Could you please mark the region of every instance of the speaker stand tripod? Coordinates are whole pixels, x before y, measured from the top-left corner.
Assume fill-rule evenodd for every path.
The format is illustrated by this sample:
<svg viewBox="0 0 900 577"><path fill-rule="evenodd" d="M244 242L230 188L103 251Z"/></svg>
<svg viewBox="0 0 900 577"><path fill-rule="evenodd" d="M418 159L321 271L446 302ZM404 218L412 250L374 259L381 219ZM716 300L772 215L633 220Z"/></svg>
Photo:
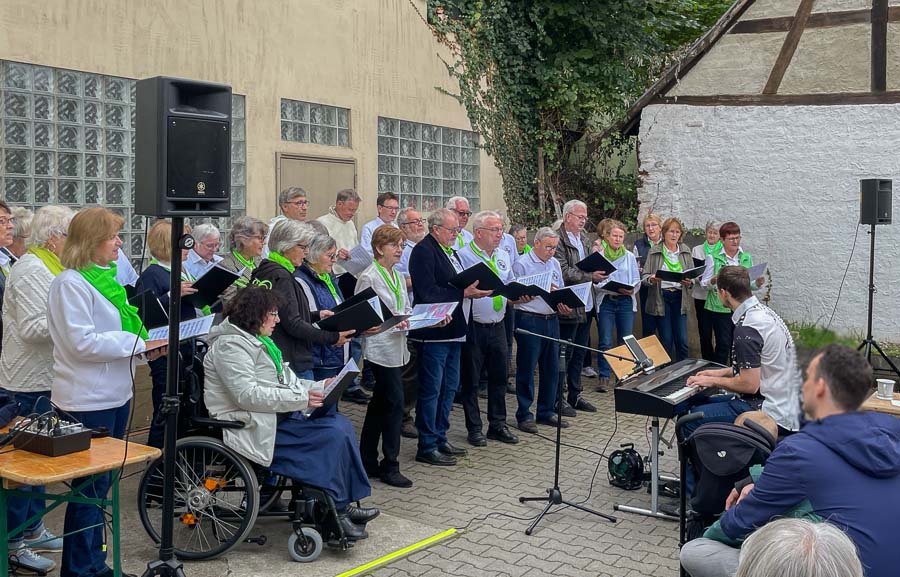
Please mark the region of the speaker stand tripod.
<svg viewBox="0 0 900 577"><path fill-rule="evenodd" d="M547 496L519 497L519 503L546 501L546 505L542 511L531 523L525 531L525 535L531 535L535 528L552 507L559 505L571 507L602 518L615 523L617 518L594 510L579 504L565 500L559 485L560 464L562 411L564 386L566 381L566 362L565 351L567 346L573 344L568 341L554 338L521 329L516 329L517 333L552 341L559 344L558 382L556 400L556 432L554 478L554 483L552 487L547 489Z"/></svg>
<svg viewBox="0 0 900 577"><path fill-rule="evenodd" d="M870 238L869 279L868 290L867 325L867 333L865 338L856 349L864 352L863 353L871 366L872 358L872 350L874 349L883 360L899 378L900 376L900 371L894 363L885 353L873 336L873 314L874 296L877 290L874 281L875 249L875 225L871 223L869 232Z"/></svg>

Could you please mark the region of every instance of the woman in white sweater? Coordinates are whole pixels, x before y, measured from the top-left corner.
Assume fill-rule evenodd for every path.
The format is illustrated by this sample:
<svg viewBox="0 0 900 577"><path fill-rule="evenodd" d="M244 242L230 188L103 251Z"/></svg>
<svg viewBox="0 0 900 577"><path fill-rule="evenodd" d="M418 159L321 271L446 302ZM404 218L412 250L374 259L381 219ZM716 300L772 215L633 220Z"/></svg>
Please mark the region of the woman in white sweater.
<svg viewBox="0 0 900 577"><path fill-rule="evenodd" d="M0 356L0 380L19 405L19 415L24 416L48 411L52 378L52 348L47 319L47 303L51 282L63 269L59 259L66 241L67 230L74 213L70 208L59 206L44 206L33 217L30 247L11 269L5 290L3 346ZM41 551L53 552L62 550L62 539L54 537L46 530L42 521L38 520L26 528L25 532L11 537L9 541L9 550L14 551L20 563L37 570L53 570L55 562L38 554L30 546L35 543ZM10 497L8 501L7 527L17 527L43 510L44 502L40 500ZM22 487L26 490L42 493L44 487Z"/></svg>
<svg viewBox="0 0 900 577"><path fill-rule="evenodd" d="M360 454L369 477L380 477L386 484L404 488L412 486L412 482L400 473L398 460L404 404L402 372L410 357L404 330L409 324L405 321L394 329L364 338L364 355L367 364L371 364L374 373L375 385L372 398L369 403L360 438ZM359 277L356 287L357 294L371 286L382 302L390 309L392 314L407 314L410 309L404 276L393 268L403 254L404 235L400 230L389 225L377 227L372 236L372 244L375 260ZM378 456L379 439L382 447L383 458L379 465Z"/></svg>
<svg viewBox="0 0 900 577"><path fill-rule="evenodd" d="M65 268L51 283L48 300L48 326L53 345L53 364L52 401L86 426L95 429L104 428L114 437L123 439L129 414L135 358L149 350L146 356L150 361L166 353L163 341L150 341L135 308L128 304L124 288L116 282L116 262L122 242L119 233L124 220L105 208L89 208L78 213L71 221L60 261ZM66 535L62 558L61 574L70 577L111 577L114 571L105 564L104 512L93 505L70 503L66 509L64 529ZM106 496L110 482L108 474L96 477L94 482L83 491L86 496ZM75 479L74 485L78 485L88 479Z"/></svg>

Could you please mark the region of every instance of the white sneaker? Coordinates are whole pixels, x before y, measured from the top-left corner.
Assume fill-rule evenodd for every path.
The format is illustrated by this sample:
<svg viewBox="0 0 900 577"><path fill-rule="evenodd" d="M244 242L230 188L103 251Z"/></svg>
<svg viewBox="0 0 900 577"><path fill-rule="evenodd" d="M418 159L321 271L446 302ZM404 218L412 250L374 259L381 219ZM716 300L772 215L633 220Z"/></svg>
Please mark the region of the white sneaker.
<svg viewBox="0 0 900 577"><path fill-rule="evenodd" d="M37 553L44 552L61 552L63 549L63 538L55 535L45 528L40 534L35 537L26 537L24 540L24 546Z"/></svg>
<svg viewBox="0 0 900 577"><path fill-rule="evenodd" d="M584 377L591 378L597 377L597 373L596 372L592 367L588 366L583 368L580 374Z"/></svg>
<svg viewBox="0 0 900 577"><path fill-rule="evenodd" d="M14 570L14 574L19 573L45 573L51 571L56 568L56 563L52 560L39 555L23 544L17 548L12 560L16 562L17 566Z"/></svg>

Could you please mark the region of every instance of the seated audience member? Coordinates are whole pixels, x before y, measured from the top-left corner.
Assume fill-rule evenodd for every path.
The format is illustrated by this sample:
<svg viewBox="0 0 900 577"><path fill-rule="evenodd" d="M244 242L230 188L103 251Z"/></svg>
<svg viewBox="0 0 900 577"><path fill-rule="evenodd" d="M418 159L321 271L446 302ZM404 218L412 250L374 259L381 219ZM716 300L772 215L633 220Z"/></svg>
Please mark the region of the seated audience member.
<svg viewBox="0 0 900 577"><path fill-rule="evenodd" d="M846 346L829 345L812 359L803 386L803 410L809 420L799 432L783 439L769 457L757 482L744 485L740 493L734 489L728 499L718 533L688 542L681 550L681 563L694 577L731 576L738 561L739 551L736 547L757 528L780 516L801 514L827 521L846 532L857 548L868 577L893 576L900 565L900 548L883 546L896 536L896 520L900 514L900 421L888 415L858 410L871 391L873 371L862 354Z"/></svg>
<svg viewBox="0 0 900 577"><path fill-rule="evenodd" d="M223 304L227 303L239 289L247 286L250 282L253 272L260 262L266 237L268 233L268 226L261 220L247 215L234 220L229 237L231 250L219 264L226 269L243 275L224 291L221 297Z"/></svg>
<svg viewBox="0 0 900 577"><path fill-rule="evenodd" d="M732 367L702 371L688 378L687 386L717 387L740 396L712 397L711 402L694 407L692 411L702 411L705 418L686 424L682 429L686 436L702 424L709 422L732 422L741 413L752 410L762 410L775 420L783 434L798 430L799 424L799 400L801 377L797 366L796 351L790 332L780 317L751 294L749 278L744 267L727 266L720 269L716 285L717 299L731 311L735 327Z"/></svg>
<svg viewBox="0 0 900 577"><path fill-rule="evenodd" d="M798 519L781 519L769 523L749 537L743 549L735 577L863 577L864 572L855 546L845 533L829 523L815 523Z"/></svg>
<svg viewBox="0 0 900 577"><path fill-rule="evenodd" d="M54 278L49 289L47 318L53 353L52 402L73 419L92 429L105 428L113 438L124 438L130 412L135 355L145 355L151 361L167 352L163 341L150 341L136 309L128 303L124 287L116 282L116 262L122 243L118 234L125 220L108 209L96 207L82 210L71 220L60 260L65 269ZM94 504L68 503L65 510L64 541L60 574L67 577L113 577L113 570L106 565L105 512ZM110 473L74 479L71 485L84 487L82 495L104 499L110 486Z"/></svg>
<svg viewBox="0 0 900 577"><path fill-rule="evenodd" d="M53 280L63 269L59 259L65 245L68 226L75 213L71 209L61 206L46 206L39 209L33 220L28 250L11 269L6 288L3 313L5 320L4 344L0 356L0 381L17 403L20 417L50 410L49 401L53 376L52 342L49 333L47 315L49 290ZM23 571L50 571L56 566L54 561L39 554L29 547L33 544L43 552L61 551L63 539L50 534L45 528L42 520L38 518L21 533L9 538L9 552L16 557ZM44 500L9 496L7 526L10 531L44 510ZM22 486L19 490L43 493L43 486Z"/></svg>
<svg viewBox="0 0 900 577"><path fill-rule="evenodd" d="M168 312L172 256L171 245L172 223L167 220L158 220L151 226L147 236L147 244L151 257L150 263L140 276L135 286L137 294L146 292L158 299L164 310ZM163 356L149 363L152 384L151 395L153 407L153 417L151 421L147 444L153 447L162 448L164 441L164 422L160 417L159 413L167 386L167 356ZM183 272L181 276L180 293L182 297L196 293L187 273ZM181 321L197 318L197 310L187 302L181 301ZM189 359L193 349L192 342L187 342L180 346L183 359ZM188 254L188 249L182 249L178 257L184 262ZM190 227L184 226L185 233L190 233Z"/></svg>
<svg viewBox="0 0 900 577"><path fill-rule="evenodd" d="M270 253L253 272L252 280L268 286L282 297L279 307L280 320L271 336L298 377L314 381L312 348L315 343L340 347L346 343L354 331L334 332L321 330L311 324L329 315L330 311L311 313L310 299L294 275L297 267L302 265L316 232L307 224L291 220L282 220L269 233Z"/></svg>
<svg viewBox="0 0 900 577"><path fill-rule="evenodd" d="M279 475L322 489L334 500L341 527L350 540L366 539L365 523L378 516L378 510L357 508L350 504L371 495L371 488L360 458L352 425L346 417L334 411L316 418L307 418L302 411L323 406L325 380L316 382L299 378L289 370L280 350L270 336L278 322L281 299L275 291L253 285L238 292L225 309L225 320L212 329L208 337L210 348L204 359L205 378L204 399L211 416L218 419L245 422L241 429L223 429L223 442L239 454Z"/></svg>
<svg viewBox="0 0 900 577"><path fill-rule="evenodd" d="M196 280L202 276L211 268L224 259L216 254L221 244L221 234L214 224L206 223L201 223L194 228L191 234L195 242L194 247L188 251L188 255L184 263L184 269L190 277Z"/></svg>

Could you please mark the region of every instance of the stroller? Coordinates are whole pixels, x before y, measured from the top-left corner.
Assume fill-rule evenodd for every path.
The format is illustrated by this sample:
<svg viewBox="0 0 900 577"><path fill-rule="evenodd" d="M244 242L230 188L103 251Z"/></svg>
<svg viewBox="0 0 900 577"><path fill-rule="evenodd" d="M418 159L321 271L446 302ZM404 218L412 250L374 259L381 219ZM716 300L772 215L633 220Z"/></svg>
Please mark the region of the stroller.
<svg viewBox="0 0 900 577"><path fill-rule="evenodd" d="M686 439L679 433L684 424L704 417L702 411L685 415L676 422L676 430L679 434L680 488L680 545L702 535L704 530L712 524L724 510L726 499L736 483L749 476L749 469L755 465L763 465L775 447L776 439L760 425L748 419L742 427L731 423L710 423L700 426ZM695 480L694 493L690 501L692 512L689 519L687 515L687 492L685 482L689 460Z"/></svg>

